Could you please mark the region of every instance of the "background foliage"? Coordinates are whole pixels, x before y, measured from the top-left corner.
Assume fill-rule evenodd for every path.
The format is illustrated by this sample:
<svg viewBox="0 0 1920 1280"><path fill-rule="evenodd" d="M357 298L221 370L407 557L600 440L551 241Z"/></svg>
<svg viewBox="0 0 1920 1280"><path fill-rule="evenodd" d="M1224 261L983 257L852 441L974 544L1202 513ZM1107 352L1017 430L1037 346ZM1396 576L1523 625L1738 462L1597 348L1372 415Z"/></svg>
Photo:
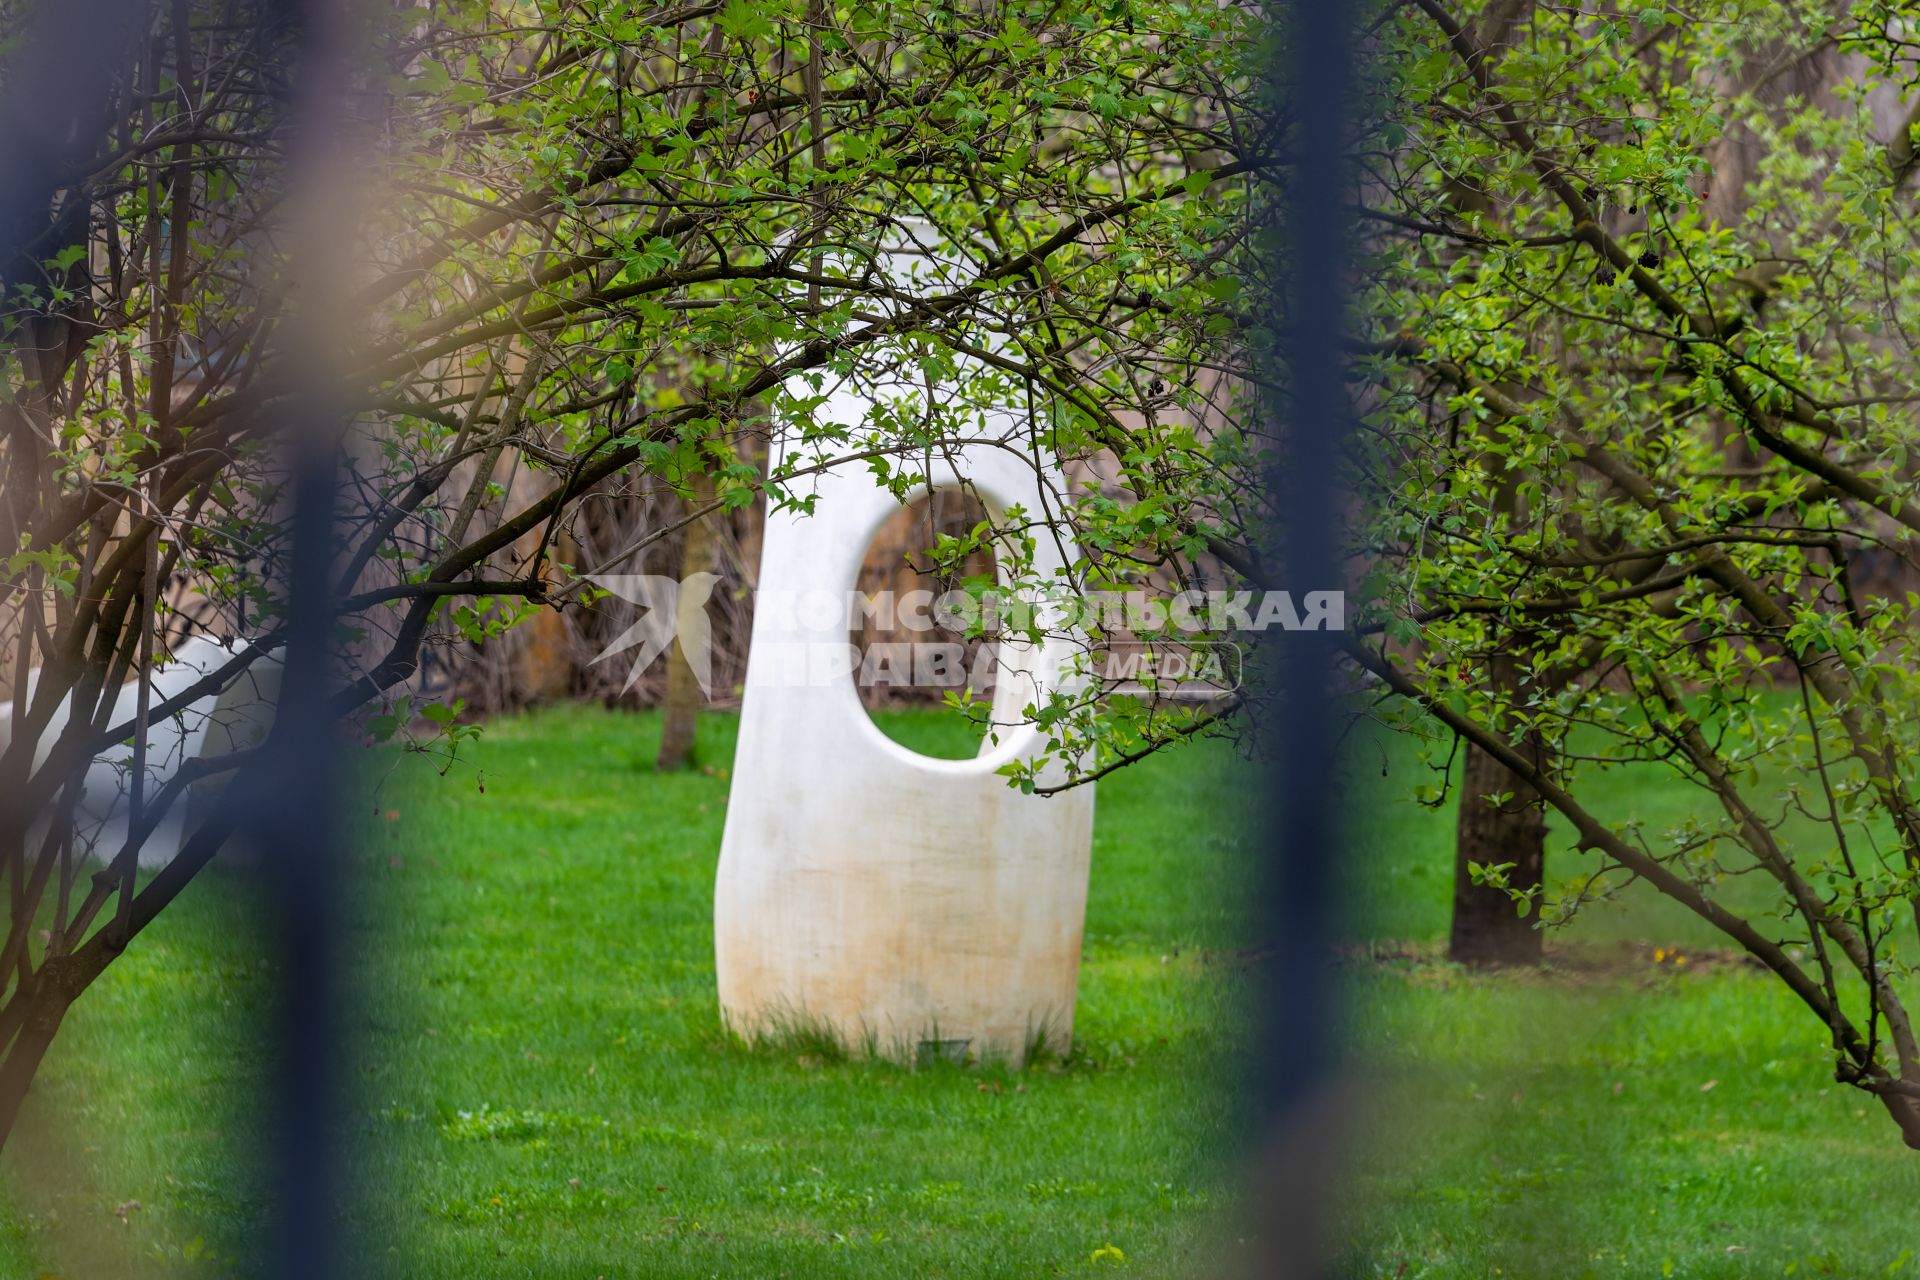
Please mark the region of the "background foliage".
<svg viewBox="0 0 1920 1280"><path fill-rule="evenodd" d="M1920 889L1920 811L1915 805L1913 533L1919 529L1914 447L1911 68L1900 7L1736 3L1589 12L1502 2L1459 11L1424 0L1382 18L1378 136L1358 195L1372 254L1356 375L1369 423L1364 544L1379 551L1371 620L1348 652L1439 732L1491 758L1571 825L1573 842L1602 861L1544 883L1508 882L1503 864L1475 870L1553 925L1641 880L1684 906L1783 980L1813 1015L1838 1079L1878 1096L1912 1145L1920 1145L1920 1057L1909 1021ZM1714 800L1676 825L1654 829L1603 803L1608 773L1643 764L1667 770ZM1733 886L1754 879L1772 887L1764 903L1736 902ZM1501 804L1497 788L1465 802Z"/></svg>

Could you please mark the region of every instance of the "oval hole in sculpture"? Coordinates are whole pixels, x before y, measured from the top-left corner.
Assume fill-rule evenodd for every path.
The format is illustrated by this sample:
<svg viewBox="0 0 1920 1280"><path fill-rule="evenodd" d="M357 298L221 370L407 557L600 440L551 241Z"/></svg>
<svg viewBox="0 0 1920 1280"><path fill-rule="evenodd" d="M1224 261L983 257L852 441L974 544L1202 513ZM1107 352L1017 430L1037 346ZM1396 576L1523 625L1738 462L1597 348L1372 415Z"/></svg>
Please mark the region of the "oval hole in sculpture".
<svg viewBox="0 0 1920 1280"><path fill-rule="evenodd" d="M940 565L933 551L939 535L963 537L987 516L976 497L954 489L937 489L895 512L883 523L867 547L855 588L877 605L851 629L850 640L862 657L854 679L862 704L878 729L889 739L924 756L940 759L970 759L988 747L984 718L991 701L991 688L975 684L978 720L944 705L945 695L972 680L989 680L997 645L991 638L970 637L935 620L929 629L915 629L908 617L932 615L940 611L922 607L926 599L965 591L968 579L992 578L998 570L991 548L975 550L959 565Z"/></svg>

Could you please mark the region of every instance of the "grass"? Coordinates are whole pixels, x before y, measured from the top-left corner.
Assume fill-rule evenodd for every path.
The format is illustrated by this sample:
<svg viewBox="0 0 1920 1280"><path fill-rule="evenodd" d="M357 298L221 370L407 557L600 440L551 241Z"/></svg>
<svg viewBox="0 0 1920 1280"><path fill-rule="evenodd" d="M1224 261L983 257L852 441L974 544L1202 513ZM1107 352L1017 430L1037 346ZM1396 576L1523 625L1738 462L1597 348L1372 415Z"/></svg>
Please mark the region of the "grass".
<svg viewBox="0 0 1920 1280"><path fill-rule="evenodd" d="M410 758L380 780L355 833L374 893L355 949L370 960L359 1082L360 1235L382 1243L370 1271L405 1277L1054 1276L1125 1268L1138 1275L1195 1275L1203 1240L1226 1205L1233 1099L1222 1083L1229 983L1216 953L1235 939L1235 769L1222 752L1166 759L1102 785L1075 1047L1070 1058L1021 1072L940 1064L919 1070L853 1060L806 1040L750 1049L723 1034L713 996L710 907L734 721L718 715L701 724L698 772L654 774L655 717L569 707L491 724L469 760L441 779ZM0 1231L0 1274L221 1275L241 1258L261 1203L235 1153L258 1135L247 1100L260 1063L230 1013L257 1013L266 977L246 960L243 886L225 877L196 887L76 1010L45 1069L34 1139L12 1155L16 1207ZM900 712L886 726L897 739L950 752L971 730L950 718ZM69 1177L46 1180L44 1155L58 1150ZM81 1245L113 1264L73 1261Z"/></svg>
<svg viewBox="0 0 1920 1280"><path fill-rule="evenodd" d="M1920 1274L1920 1158L1904 1148L1878 1104L1823 1077L1807 1016L1765 978L1741 969L1648 974L1644 982L1583 986L1566 979L1466 978L1444 965L1412 963L1388 965L1358 980L1355 1008L1375 1049L1356 1088L1364 1120L1345 1243L1346 1274L1355 1277L1541 1277L1911 1277Z"/></svg>
<svg viewBox="0 0 1920 1280"><path fill-rule="evenodd" d="M1356 932L1362 938L1431 938L1446 933L1452 885L1451 835L1458 792L1449 791L1447 807L1437 813L1410 798L1417 785L1436 782L1448 756L1444 740L1429 760L1420 759L1418 740L1377 731L1371 738L1358 736L1349 756L1361 776L1357 789L1381 801L1358 809L1362 881L1355 884ZM1665 833L1693 821L1726 822L1716 805L1696 788L1678 784L1665 767L1639 765L1602 770L1589 764L1579 773L1575 789L1581 803L1604 822L1628 827L1659 848ZM1596 943L1654 941L1698 947L1727 945L1724 936L1676 902L1641 882L1626 885L1617 902L1590 905L1557 940ZM1786 777L1777 767L1761 765L1746 791L1763 812L1781 815L1779 838L1790 849L1803 840L1824 848L1833 838L1826 826L1783 804L1789 788L1806 780ZM1549 880L1571 881L1599 870L1600 856L1572 849L1572 828L1556 813L1548 813ZM1751 919L1773 911L1778 886L1766 875L1725 877L1713 890L1720 901ZM1613 746L1600 734L1576 736L1575 748L1594 755ZM1875 831L1882 848L1895 843L1890 829ZM1851 761L1838 767L1857 782Z"/></svg>
<svg viewBox="0 0 1920 1280"><path fill-rule="evenodd" d="M1070 1060L1020 1072L936 1064L917 1071L857 1060L804 1035L756 1050L721 1032L712 994L710 904L733 722L702 723L700 772L652 773L653 718L571 708L491 724L471 760L442 780L410 759L381 781L356 834L375 900L356 950L370 961L355 1132L363 1142L357 1226L382 1246L366 1273L413 1277L1204 1276L1229 1207L1235 968L1218 954L1239 936L1240 836L1221 816L1240 810L1245 777L1218 751L1155 760L1102 784L1076 1046ZM1474 975L1442 962L1452 817L1398 799L1423 774L1405 742L1355 752L1371 781L1352 855L1354 956L1342 966L1354 1059L1346 1075L1355 1131L1338 1238L1340 1275L1398 1280L1832 1276L1920 1280L1920 1163L1869 1099L1833 1084L1820 1064L1820 1030L1773 980L1701 949L1714 939L1667 904L1633 891L1553 941L1558 965L1541 975ZM257 1054L242 1033L268 985L248 946L242 885L226 876L198 887L77 1009L48 1063L30 1131L10 1153L13 1210L0 1216L0 1275L221 1275L244 1251L261 1202L239 1153L255 1136ZM1587 793L1595 810L1658 827L1687 815L1694 798L1655 779L1613 774ZM967 727L905 712L887 730L917 746L959 750ZM1578 865L1556 846L1555 875Z"/></svg>
<svg viewBox="0 0 1920 1280"><path fill-rule="evenodd" d="M1587 912L1549 941L1558 962L1547 974L1473 974L1438 959L1449 913L1452 809L1425 810L1403 796L1430 776L1405 741L1366 744L1358 753L1385 800L1362 809L1356 843L1355 938L1373 957L1349 966L1349 1013L1360 1058L1352 1091L1360 1136L1342 1241L1343 1275L1371 1280L1794 1277L1920 1278L1920 1155L1906 1149L1879 1104L1835 1083L1822 1064L1823 1029L1775 978L1716 956L1725 939L1643 885ZM1582 795L1591 811L1658 831L1697 811L1700 797L1647 770L1594 777ZM1551 823L1548 875L1563 878L1593 867ZM1726 886L1729 902L1752 911L1763 897L1757 878Z"/></svg>

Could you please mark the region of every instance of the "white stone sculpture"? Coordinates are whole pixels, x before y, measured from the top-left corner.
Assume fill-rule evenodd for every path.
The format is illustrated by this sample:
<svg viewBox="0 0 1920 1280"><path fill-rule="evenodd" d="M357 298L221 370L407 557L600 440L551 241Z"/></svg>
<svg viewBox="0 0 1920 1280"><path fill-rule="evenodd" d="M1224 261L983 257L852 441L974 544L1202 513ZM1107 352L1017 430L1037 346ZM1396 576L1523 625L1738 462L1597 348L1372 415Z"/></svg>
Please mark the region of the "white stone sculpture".
<svg viewBox="0 0 1920 1280"><path fill-rule="evenodd" d="M205 694L174 715L155 718L149 727L144 794L156 795L186 760L258 745L266 736L279 690L281 663L276 653L255 660L217 692ZM133 749L122 742L102 751L88 766L76 815L76 835L103 860L117 855L128 837ZM239 651L235 641L197 635L177 644L164 660L156 662L150 681L150 706L162 705L224 667ZM165 865L176 855L213 793L224 784L224 778L193 784L187 796L175 803L141 848L139 862L144 867ZM43 763L67 726L71 705L63 700L42 734L34 765ZM112 716L114 726L134 721L138 698L138 682L128 682L118 692ZM15 704L0 704L0 752L11 743ZM27 698L39 680L38 668L28 676Z"/></svg>
<svg viewBox="0 0 1920 1280"><path fill-rule="evenodd" d="M716 959L722 1012L732 1028L747 1037L792 1027L829 1030L845 1045L898 1058L997 1056L1018 1063L1041 1042L1062 1051L1070 1041L1087 894L1094 797L1091 784L1051 797L1020 794L996 769L1035 752L1043 737L1020 711L1062 678L1075 647L1063 636L1037 647L1001 640L994 703L999 742L987 738L975 759L928 758L888 739L866 714L849 673L821 679L821 662L799 656L848 651L845 616L805 607L810 592L846 601L873 536L901 504L858 462L797 482L796 492L817 488L815 515L770 510L766 524L747 680L716 887ZM985 427L1006 434L1007 444L971 444L935 464L937 486L964 478L996 518L1017 505L1035 519L1044 511L1039 474L1011 413L988 412ZM1073 551L1040 532L1034 567L1048 575ZM862 400L842 392L820 410L832 422L861 422Z"/></svg>

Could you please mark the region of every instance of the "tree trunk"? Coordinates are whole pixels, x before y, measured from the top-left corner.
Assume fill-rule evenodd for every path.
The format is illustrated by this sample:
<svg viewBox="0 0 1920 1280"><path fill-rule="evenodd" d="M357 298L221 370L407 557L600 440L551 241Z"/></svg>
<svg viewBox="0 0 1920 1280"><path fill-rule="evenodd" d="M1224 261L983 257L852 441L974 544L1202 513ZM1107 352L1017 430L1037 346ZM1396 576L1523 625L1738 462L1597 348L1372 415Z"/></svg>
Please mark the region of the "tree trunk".
<svg viewBox="0 0 1920 1280"><path fill-rule="evenodd" d="M662 736L655 767L661 772L685 768L692 759L698 715L703 696L695 675L676 642L669 645L667 653L668 668L664 698ZM712 516L690 522L683 531L679 575L682 582L695 573L712 571L714 542ZM696 510L712 502L713 486L704 474L695 478L688 501L689 510Z"/></svg>
<svg viewBox="0 0 1920 1280"><path fill-rule="evenodd" d="M1904 1142L1911 1149L1920 1150L1920 1100L1904 1095L1883 1092L1879 1097L1901 1131Z"/></svg>
<svg viewBox="0 0 1920 1280"><path fill-rule="evenodd" d="M1505 867L1505 883L1512 889L1536 891L1543 882L1546 814L1536 790L1495 760L1468 743L1464 762L1456 831L1454 898L1448 955L1456 962L1473 965L1535 965L1543 958L1543 936L1538 927L1538 894L1519 907L1505 889L1474 882L1470 866ZM1505 631L1492 636L1485 664L1485 678L1501 704L1520 705L1520 654L1536 650L1523 635ZM1496 509L1516 526L1527 515L1515 475L1497 492ZM1544 743L1534 734L1513 743L1537 764L1543 763ZM1489 803L1496 796L1505 797L1499 804Z"/></svg>
<svg viewBox="0 0 1920 1280"><path fill-rule="evenodd" d="M50 976L44 968L36 980L40 989L35 992L18 1031L0 1064L0 1149L4 1148L14 1129L29 1089L71 1003L72 995L66 990L54 960L56 972Z"/></svg>
<svg viewBox="0 0 1920 1280"><path fill-rule="evenodd" d="M1457 962L1475 965L1531 965L1541 961L1543 936L1537 926L1537 898L1522 914L1506 891L1472 881L1469 863L1493 866L1510 863L1506 881L1514 888L1536 889L1543 880L1546 824L1545 813L1533 788L1474 746L1466 746L1457 825L1454 894L1449 954ZM1488 797L1505 794L1507 799L1496 806Z"/></svg>

